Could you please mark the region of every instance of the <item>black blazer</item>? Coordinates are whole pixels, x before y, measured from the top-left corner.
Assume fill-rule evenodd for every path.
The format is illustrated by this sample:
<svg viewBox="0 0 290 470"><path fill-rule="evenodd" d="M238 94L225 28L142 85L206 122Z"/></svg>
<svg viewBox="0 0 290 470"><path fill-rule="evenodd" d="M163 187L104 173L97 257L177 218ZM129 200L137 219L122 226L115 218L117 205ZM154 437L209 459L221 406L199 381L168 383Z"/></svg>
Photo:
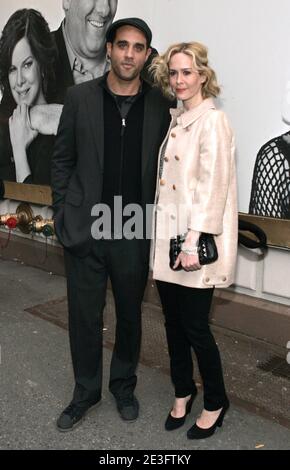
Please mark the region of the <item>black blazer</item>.
<svg viewBox="0 0 290 470"><path fill-rule="evenodd" d="M91 226L94 220L91 214L92 207L101 201L103 181L104 152L103 89L100 85L102 77L70 88L67 92L65 103L60 120L52 163L52 174L51 179L54 215L56 232L62 244L82 257L88 254L93 240L91 236ZM154 202L158 152L169 126L170 118L169 109L172 103L163 96L159 89L150 87L144 97L144 110L142 156L142 203L143 209Z"/></svg>

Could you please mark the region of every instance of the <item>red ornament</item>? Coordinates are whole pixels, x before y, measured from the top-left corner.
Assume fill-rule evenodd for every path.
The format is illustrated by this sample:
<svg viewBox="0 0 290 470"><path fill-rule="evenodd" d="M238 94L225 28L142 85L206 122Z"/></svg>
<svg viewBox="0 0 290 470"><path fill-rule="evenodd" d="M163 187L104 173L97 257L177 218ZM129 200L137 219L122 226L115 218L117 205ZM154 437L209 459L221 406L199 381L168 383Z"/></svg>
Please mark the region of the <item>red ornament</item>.
<svg viewBox="0 0 290 470"><path fill-rule="evenodd" d="M8 218L5 225L11 230L16 228L16 227L18 223L17 219L15 217L11 217L9 218Z"/></svg>

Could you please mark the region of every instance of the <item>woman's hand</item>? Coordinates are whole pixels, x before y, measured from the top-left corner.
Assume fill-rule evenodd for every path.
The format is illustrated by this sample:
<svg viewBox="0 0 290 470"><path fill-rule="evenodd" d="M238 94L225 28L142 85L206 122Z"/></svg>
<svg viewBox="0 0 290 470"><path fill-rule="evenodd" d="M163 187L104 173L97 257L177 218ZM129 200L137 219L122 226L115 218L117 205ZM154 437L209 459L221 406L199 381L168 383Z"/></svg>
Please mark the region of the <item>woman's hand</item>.
<svg viewBox="0 0 290 470"><path fill-rule="evenodd" d="M184 242L182 245L182 250L177 259L173 269L175 269L181 264L182 268L186 271L195 271L201 269L201 265L199 263L199 259L197 249L199 238L201 233L193 230L189 230L187 234ZM190 253L192 251L196 251L196 253ZM187 249L188 251L189 253L187 253Z"/></svg>
<svg viewBox="0 0 290 470"><path fill-rule="evenodd" d="M28 114L28 108L26 104L22 104L17 106L9 120L10 137L13 150L13 153L20 151L26 150L31 143L36 137L38 134L38 132L30 128L27 112Z"/></svg>
<svg viewBox="0 0 290 470"><path fill-rule="evenodd" d="M29 123L27 116L28 108L26 104L22 104L17 106L9 120L9 124L10 138L13 151L13 155L15 164L16 176L16 182L23 182L31 173L27 158L27 154L26 151L28 147L38 134L38 132L30 128Z"/></svg>
<svg viewBox="0 0 290 470"><path fill-rule="evenodd" d="M181 263L182 268L186 271L194 271L199 270L201 269L201 265L199 263L199 259L198 255L191 255L181 252L177 258L175 265L174 264L173 269L176 269Z"/></svg>

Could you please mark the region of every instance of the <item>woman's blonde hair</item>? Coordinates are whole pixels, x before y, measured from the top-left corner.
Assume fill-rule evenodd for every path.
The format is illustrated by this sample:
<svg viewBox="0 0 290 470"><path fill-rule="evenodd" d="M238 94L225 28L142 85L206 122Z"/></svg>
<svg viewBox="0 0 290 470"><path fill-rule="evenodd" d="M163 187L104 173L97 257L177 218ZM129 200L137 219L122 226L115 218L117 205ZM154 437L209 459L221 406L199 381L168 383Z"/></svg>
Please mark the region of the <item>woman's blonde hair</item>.
<svg viewBox="0 0 290 470"><path fill-rule="evenodd" d="M169 79L169 63L171 58L178 53L183 53L192 57L193 65L194 69L198 71L202 75L206 77L201 90L203 98L216 97L220 92L220 88L218 84L215 72L208 64L207 48L203 44L196 42L191 42L187 43L180 43L170 46L165 53L154 58L150 67L150 72L152 75L155 84L161 88L165 96L174 100L174 95L170 86Z"/></svg>

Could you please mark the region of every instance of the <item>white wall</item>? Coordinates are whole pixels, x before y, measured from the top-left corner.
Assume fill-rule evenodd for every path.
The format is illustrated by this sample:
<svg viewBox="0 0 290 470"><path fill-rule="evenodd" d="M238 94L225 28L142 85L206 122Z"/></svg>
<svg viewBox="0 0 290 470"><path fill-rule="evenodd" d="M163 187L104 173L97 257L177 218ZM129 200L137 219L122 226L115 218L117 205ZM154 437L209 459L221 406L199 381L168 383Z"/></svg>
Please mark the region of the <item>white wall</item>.
<svg viewBox="0 0 290 470"><path fill-rule="evenodd" d="M120 0L117 17L132 16L139 16L147 20L152 28L154 36L153 44L161 53L170 44L177 41L196 40L203 42L209 47L210 58L223 88L220 104L228 113L236 134L239 187L239 207L241 211L248 212L252 173L256 155L261 145L271 138L284 132L289 128L282 120L281 115L282 100L287 81L290 77L290 33L289 29L290 9L290 0L143 0ZM48 20L51 29L55 29L63 16L62 7L62 0L0 0L0 30L10 15L16 8L33 7L38 8ZM290 117L290 104L288 107Z"/></svg>

